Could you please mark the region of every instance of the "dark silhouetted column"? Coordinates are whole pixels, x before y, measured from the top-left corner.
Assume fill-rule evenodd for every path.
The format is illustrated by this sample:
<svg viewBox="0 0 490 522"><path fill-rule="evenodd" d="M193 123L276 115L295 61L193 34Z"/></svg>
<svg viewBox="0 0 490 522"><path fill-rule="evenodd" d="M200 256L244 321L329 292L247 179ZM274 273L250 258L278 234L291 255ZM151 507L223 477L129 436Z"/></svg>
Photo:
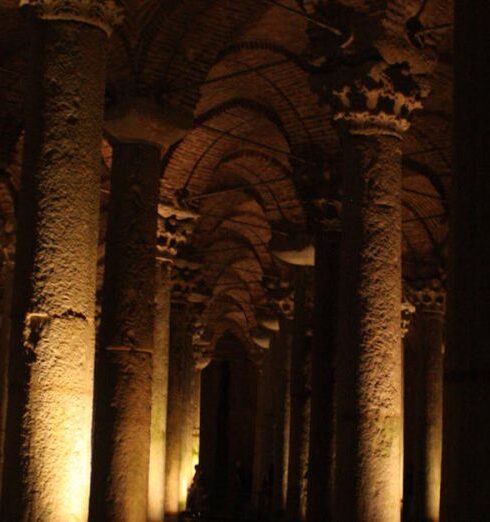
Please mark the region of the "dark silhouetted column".
<svg viewBox="0 0 490 522"><path fill-rule="evenodd" d="M93 475L91 497L91 517L95 520L106 520L135 522L147 520L148 483L150 439L154 334L155 269L158 195L160 168L160 148L152 144L132 142L114 144L110 203L106 239L104 283L99 345L96 367L96 398Z"/></svg>

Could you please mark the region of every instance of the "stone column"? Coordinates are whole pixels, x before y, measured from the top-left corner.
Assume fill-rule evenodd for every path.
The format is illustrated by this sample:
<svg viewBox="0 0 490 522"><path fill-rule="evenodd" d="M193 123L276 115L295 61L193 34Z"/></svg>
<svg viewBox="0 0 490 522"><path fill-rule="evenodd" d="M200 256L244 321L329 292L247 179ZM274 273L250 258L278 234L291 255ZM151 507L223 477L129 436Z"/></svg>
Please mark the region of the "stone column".
<svg viewBox="0 0 490 522"><path fill-rule="evenodd" d="M290 394L291 392L289 458L286 511L288 520L295 521L305 521L306 513L307 474L309 450L310 404L310 387L309 340L307 336L306 298L307 286L306 267L298 267L295 282L295 295L292 348Z"/></svg>
<svg viewBox="0 0 490 522"><path fill-rule="evenodd" d="M87 519L90 475L94 348L94 317L101 162L101 136L103 113L107 36L119 16L114 1L74 0L68 3L54 0L22 0L32 15L32 48L27 106L23 169L14 290L7 445L1 519L57 522Z"/></svg>
<svg viewBox="0 0 490 522"><path fill-rule="evenodd" d="M194 331L196 314L202 309L202 302L208 297L208 292L200 275L201 264L179 258L174 263L172 275L172 311L173 323L169 362L168 414L167 419L168 425L166 447L167 455L165 477L165 514L171 516L176 516L181 511L185 509L188 490L194 475L194 467L198 456L193 454L193 430L196 416L198 385L199 374L195 371L194 350L194 343L201 332ZM178 219L173 218L174 230L178 231L177 239L180 245L188 240L194 228L197 215L183 212Z"/></svg>
<svg viewBox="0 0 490 522"><path fill-rule="evenodd" d="M343 126L344 176L343 232L340 319L340 340L337 362L338 369L337 458L335 520L340 522L365 521L395 522L400 520L402 490L401 485L402 401L402 363L400 309L401 297L401 134L408 126L407 117L412 109L418 106L418 88L405 70L380 63L375 66L366 77L357 80L336 92L340 108L336 118Z"/></svg>
<svg viewBox="0 0 490 522"><path fill-rule="evenodd" d="M0 338L0 491L2 490L3 474L3 466L5 455L6 424L7 420L8 390L9 377L8 372L10 353L11 315L13 291L14 263L14 252L15 248L12 240L11 245L2 248L3 263L1 272L2 286L1 311Z"/></svg>
<svg viewBox="0 0 490 522"><path fill-rule="evenodd" d="M277 332L273 345L273 365L274 377L272 381L273 387L273 395L272 399L274 411L273 440L273 457L272 511L274 515L281 516L285 514L286 510L289 458L289 452L291 393L291 356L292 334L292 322L294 315L294 295L290 283L270 278L264 281L272 313L268 313L264 320L258 320L263 327L267 326Z"/></svg>
<svg viewBox="0 0 490 522"><path fill-rule="evenodd" d="M463 0L455 0L455 12L454 79L455 77L453 203L451 214L452 241L450 254L448 300L447 337L444 377L444 423L443 472L441 502L441 521L446 522L487 519L490 508L490 410L486 398L490 396L490 322L488 318L490 287L490 265L487 260L490 253L490 179L486 174L490 169L490 136L486 131L490 114L490 93L482 79L487 77L490 67L485 51L489 44L490 4L484 3L477 9Z"/></svg>
<svg viewBox="0 0 490 522"><path fill-rule="evenodd" d="M408 294L411 301L416 306L416 314L414 323L415 359L416 370L413 374L416 380L412 384L415 401L412 405L415 409L414 416L416 425L409 428L412 433L412 442L413 460L415 467L413 471L413 512L414 520L422 520L428 522L439 522L439 512L441 476L442 441L443 364L444 336L445 292L440 280L432 280L427 284L412 288Z"/></svg>
<svg viewBox="0 0 490 522"><path fill-rule="evenodd" d="M281 341L281 364L278 370L278 386L276 399L277 415L275 427L275 433L274 478L273 503L273 509L275 513L281 514L285 513L286 507L288 477L289 457L290 421L290 408L291 404L290 395L291 346L292 344L292 338L289 331L289 326L282 322L280 337Z"/></svg>
<svg viewBox="0 0 490 522"><path fill-rule="evenodd" d="M176 258L179 248L187 242L189 236L192 232L196 215L187 211L162 202L159 206L159 217L157 227L157 273L156 286L153 367L152 406L151 417L151 435L149 469L148 500L148 522L159 522L163 520L165 509L165 482L167 426L170 328L171 295L172 291L172 275Z"/></svg>
<svg viewBox="0 0 490 522"><path fill-rule="evenodd" d="M106 237L105 264L99 346L96 367L96 405L92 491L91 498L91 516L94 520L147 521L148 473L150 441L155 280L156 237L158 194L160 171L160 147L147 143L127 142L114 144L111 184L111 196Z"/></svg>
<svg viewBox="0 0 490 522"><path fill-rule="evenodd" d="M333 218L317 223L315 246L315 302L312 356L311 430L310 437L307 519L311 522L332 520L334 447L334 362L336 349L338 322L338 289L340 246L340 220Z"/></svg>
<svg viewBox="0 0 490 522"><path fill-rule="evenodd" d="M165 519L176 520L179 512L184 508L182 497L182 490L180 473L181 469L182 435L185 418L185 406L182 386L183 378L183 362L182 353L185 349L186 335L186 324L187 319L185 305L181 303L172 303L171 320L171 335L169 357L168 396L165 481Z"/></svg>
<svg viewBox="0 0 490 522"><path fill-rule="evenodd" d="M153 375L151 421L151 435L149 464L148 503L148 522L161 522L164 517L165 471L165 451L168 393L168 372L171 298L170 275L171 265L166 258L158 256L156 265L154 345L153 362Z"/></svg>
<svg viewBox="0 0 490 522"><path fill-rule="evenodd" d="M266 440L268 423L271 419L271 398L270 387L272 375L271 374L271 349L257 348L257 353L254 359L257 369L257 404L255 420L255 431L254 454L253 473L252 492L254 505L262 517L264 514L264 486L267 479L268 467L268 460L267 455L271 448L267 446Z"/></svg>

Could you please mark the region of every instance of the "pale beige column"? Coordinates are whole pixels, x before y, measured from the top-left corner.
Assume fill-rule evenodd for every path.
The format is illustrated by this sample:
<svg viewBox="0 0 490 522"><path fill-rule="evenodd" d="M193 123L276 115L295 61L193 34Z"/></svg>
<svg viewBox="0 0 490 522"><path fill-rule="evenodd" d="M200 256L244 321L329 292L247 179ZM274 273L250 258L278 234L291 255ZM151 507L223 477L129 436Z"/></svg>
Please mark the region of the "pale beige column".
<svg viewBox="0 0 490 522"><path fill-rule="evenodd" d="M418 106L418 88L409 75L399 79L400 70L381 63L367 75L338 90L339 111L337 118L343 127L344 171L343 238L342 251L340 344L337 361L338 428L335 520L342 522L362 521L371 522L399 522L401 514L402 363L400 312L401 294L401 135L409 126L407 118L413 108Z"/></svg>
<svg viewBox="0 0 490 522"><path fill-rule="evenodd" d="M148 504L148 522L160 522L164 519L165 475L165 450L167 415L168 387L168 375L170 320L171 294L170 278L171 264L167 258L159 257L157 261L155 311L154 342L153 373L151 422L151 436L149 465Z"/></svg>
<svg viewBox="0 0 490 522"><path fill-rule="evenodd" d="M184 348L186 332L185 327L185 305L172 303L171 318L171 338L169 354L168 397L165 475L165 517L176 517L184 507L181 501L181 458L182 430L184 422L184 406L182 385L183 379L183 373L181 352Z"/></svg>
<svg viewBox="0 0 490 522"><path fill-rule="evenodd" d="M14 293L9 393L7 446L1 520L48 522L83 521L87 519L90 477L94 350L94 314L96 279L98 218L99 213L101 148L107 37L119 14L114 1L73 0L68 4L45 0L25 0L20 3L32 12L30 31L32 50L28 63L30 71L26 119L26 126Z"/></svg>
<svg viewBox="0 0 490 522"><path fill-rule="evenodd" d="M154 492L149 505L154 506L149 514L149 521L166 514L177 515L185 503L186 492L188 484L184 485L181 479L181 438L185 410L181 386L182 352L186 346L187 331L186 314L179 317L179 322L175 321L175 315L172 311L172 298L182 292L182 285L177 285L180 262L177 257L179 249L188 241L194 229L198 215L166 202L159 205L159 215L157 241L157 248L160 259L168 263L168 272L165 276L165 281L161 281L160 297L157 303L157 310L161 308L162 316L158 313L156 328L161 339L158 349L157 377L163 383L153 392L153 401L154 407L152 417L153 430L152 445L155 449L150 459L150 472L155 481L150 486L150 492ZM160 412L164 417L163 425L159 418ZM163 472L159 466L163 455ZM173 313L174 329L170 328ZM192 367L192 353L190 357Z"/></svg>

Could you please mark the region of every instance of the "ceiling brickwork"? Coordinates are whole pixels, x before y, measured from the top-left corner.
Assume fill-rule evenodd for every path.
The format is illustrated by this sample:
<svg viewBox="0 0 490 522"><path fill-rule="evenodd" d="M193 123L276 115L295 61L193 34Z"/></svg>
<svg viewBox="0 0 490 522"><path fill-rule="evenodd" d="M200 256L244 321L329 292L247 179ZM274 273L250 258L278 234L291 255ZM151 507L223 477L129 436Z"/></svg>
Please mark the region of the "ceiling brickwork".
<svg viewBox="0 0 490 522"><path fill-rule="evenodd" d="M309 225L305 196L323 182L337 186L340 145L329 102L318 98L312 78L321 75L339 75L343 69L336 61L365 55L368 36L372 46L387 63L408 62L418 74L424 73L424 86L430 89L422 110L417 111L403 142L403 234L404 274L407 279L431 276L445 268L451 174L452 70L452 3L443 0L397 1L341 0L332 3L319 0L124 0L126 19L110 39L107 87L107 106L134 96L151 98L163 110L193 114L193 124L181 139L167 150L162 162L161 198L192 208L200 215L192 240L182 255L203 264L202 275L211 291L204 314L214 338L228 330L250 342L249 331L257 327L257 312L269 309L271 300L264 284L268 278L271 286L290 276L291 269L270 254L270 238L287 238L288 227L308 233ZM2 216L13 215L19 184L28 45L27 23L13 2L0 2L0 210ZM102 208L104 214L109 196L110 145L105 140L102 146L104 173ZM348 40L341 52L325 53L332 43ZM101 244L105 233L101 226Z"/></svg>

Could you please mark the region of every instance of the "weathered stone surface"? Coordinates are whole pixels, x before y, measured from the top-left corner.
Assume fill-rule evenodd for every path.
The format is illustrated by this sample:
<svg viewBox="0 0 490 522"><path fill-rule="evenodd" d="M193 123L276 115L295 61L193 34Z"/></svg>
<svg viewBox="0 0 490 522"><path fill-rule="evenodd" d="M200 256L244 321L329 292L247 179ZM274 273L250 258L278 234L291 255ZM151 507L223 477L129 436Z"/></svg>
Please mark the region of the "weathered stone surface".
<svg viewBox="0 0 490 522"><path fill-rule="evenodd" d="M32 72L26 129L16 276L14 295L8 445L1 519L50 521L83 520L87 518L90 471L94 349L94 308L100 177L100 151L105 67L105 33L90 25L61 20L56 22L34 22L32 27Z"/></svg>

